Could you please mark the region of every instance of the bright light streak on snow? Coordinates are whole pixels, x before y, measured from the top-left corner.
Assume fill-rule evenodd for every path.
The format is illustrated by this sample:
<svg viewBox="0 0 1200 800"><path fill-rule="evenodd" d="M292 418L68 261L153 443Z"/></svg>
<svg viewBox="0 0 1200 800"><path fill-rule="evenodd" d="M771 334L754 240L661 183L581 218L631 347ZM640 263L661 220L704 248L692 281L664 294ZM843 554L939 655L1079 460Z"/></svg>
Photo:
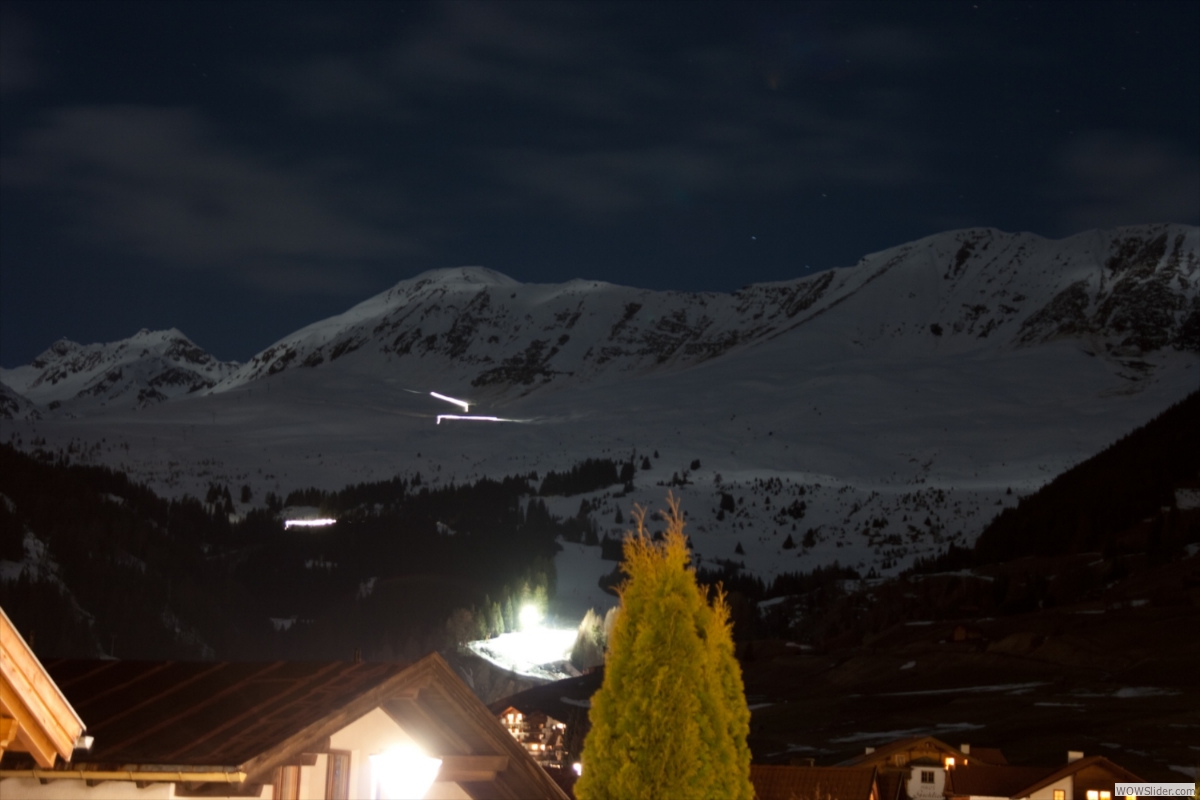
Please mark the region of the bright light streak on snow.
<svg viewBox="0 0 1200 800"><path fill-rule="evenodd" d="M516 420L507 419L490 416L462 415L437 415L437 424L440 424L442 420L459 420L478 421L501 422L516 422Z"/></svg>
<svg viewBox="0 0 1200 800"><path fill-rule="evenodd" d="M284 525L285 529L293 527L321 527L335 524L337 520L330 518L321 518L317 519L284 520Z"/></svg>
<svg viewBox="0 0 1200 800"><path fill-rule="evenodd" d="M469 402L461 400L430 391L430 395L438 399L457 405L463 409L464 413L469 412Z"/></svg>

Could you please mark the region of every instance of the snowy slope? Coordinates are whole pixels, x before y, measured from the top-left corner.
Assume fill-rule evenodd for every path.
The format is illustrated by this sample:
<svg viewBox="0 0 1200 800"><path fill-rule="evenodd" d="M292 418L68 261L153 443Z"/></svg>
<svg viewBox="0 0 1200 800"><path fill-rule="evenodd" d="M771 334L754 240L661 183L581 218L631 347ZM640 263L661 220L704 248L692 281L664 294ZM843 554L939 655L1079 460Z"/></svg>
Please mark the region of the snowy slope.
<svg viewBox="0 0 1200 800"><path fill-rule="evenodd" d="M1197 292L1200 234L1184 226L1144 226L1109 232L1091 232L1061 242L982 229L942 234L868 256L855 267L781 283L754 285L732 295L654 292L579 280L560 285L524 285L482 267L436 270L408 280L338 316L308 326L265 349L214 389L224 391L290 370L323 369L337 362L355 362L378 374L436 375L482 397L524 395L546 386L682 368L721 357L767 339L793 335L853 299L856 312L838 311L837 339L875 349L949 353L1006 345L1033 345L1065 335L1085 339L1104 353L1130 354L1184 343L1187 330L1200 337Z"/></svg>
<svg viewBox="0 0 1200 800"><path fill-rule="evenodd" d="M696 550L707 560L733 559L764 576L835 561L888 573L953 541L969 544L997 511L1200 387L1200 229L1160 225L1091 232L1059 241L982 229L945 233L868 256L857 265L794 281L751 286L733 295L651 292L584 281L533 287L478 268L430 272L280 341L208 389L140 411L112 406L0 428L23 443L38 435L54 447L105 440L104 447L80 450L168 493L203 493L208 481L252 485L255 497L310 485L332 488L418 470L432 483L565 468L587 457L650 458L629 496L595 493L592 516L606 533L618 535L634 501L658 507L669 487L682 496ZM469 399L474 413L515 420L509 423L434 421L459 410L430 396L431 390ZM581 497L549 499L554 513L576 514ZM596 574L573 551L563 574ZM723 493L735 500L734 511L719 511Z"/></svg>
<svg viewBox="0 0 1200 800"><path fill-rule="evenodd" d="M143 329L132 337L112 343L83 345L64 339L55 343L28 365L10 370L0 369L0 380L32 402L57 408L63 406L75 412L116 402L123 406L142 407L210 388L236 368L236 364L221 362L197 346L178 330L150 331Z"/></svg>

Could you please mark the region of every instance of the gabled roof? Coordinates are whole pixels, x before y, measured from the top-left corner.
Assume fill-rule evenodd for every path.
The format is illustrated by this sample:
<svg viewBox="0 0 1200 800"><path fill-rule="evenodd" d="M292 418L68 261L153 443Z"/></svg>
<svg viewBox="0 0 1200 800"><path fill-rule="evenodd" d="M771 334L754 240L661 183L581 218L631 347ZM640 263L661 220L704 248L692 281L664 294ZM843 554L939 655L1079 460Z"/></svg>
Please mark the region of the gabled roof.
<svg viewBox="0 0 1200 800"><path fill-rule="evenodd" d="M1029 795L1025 788L1041 782L1047 777L1059 771L1056 767L1040 767L977 765L972 764L965 767L957 767L947 772L945 793L950 796L1023 797Z"/></svg>
<svg viewBox="0 0 1200 800"><path fill-rule="evenodd" d="M758 800L871 800L876 783L876 769L872 767L813 767L758 765L751 764L750 776Z"/></svg>
<svg viewBox="0 0 1200 800"><path fill-rule="evenodd" d="M275 768L303 755L328 749L328 737L374 709L380 707L431 754L444 759L440 780L454 780L472 797L564 797L561 791L436 653L413 664L328 662L207 663L60 660L48 663L49 672L92 724L88 732L96 738L85 764L72 764L73 770L115 764L145 771L176 765L245 774L247 786L271 782Z"/></svg>
<svg viewBox="0 0 1200 800"><path fill-rule="evenodd" d="M944 757L953 757L958 765L966 763L1000 765L1007 763L1003 754L998 748L974 747L967 753L932 736L915 736L894 741L876 748L873 752L858 755L841 763L842 766L849 766L873 764L882 766L889 765L893 755L911 750L930 750L938 752Z"/></svg>
<svg viewBox="0 0 1200 800"><path fill-rule="evenodd" d="M85 728L82 720L63 695L4 611L0 607L0 757L8 749L29 753L40 767L52 767L57 758L70 759L76 742Z"/></svg>
<svg viewBox="0 0 1200 800"><path fill-rule="evenodd" d="M842 766L850 766L872 764L886 764L894 754L901 753L915 749L930 749L958 759L971 758L954 747L932 736L915 736L894 741L877 748L872 752L859 755L842 762Z"/></svg>
<svg viewBox="0 0 1200 800"><path fill-rule="evenodd" d="M1116 781L1139 782L1139 777L1102 756L1095 756L1077 760L1058 767L1036 767L979 765L973 764L948 770L945 795L958 797L971 796L1007 797L1013 798L1027 797L1040 790L1090 767L1099 767L1110 773Z"/></svg>

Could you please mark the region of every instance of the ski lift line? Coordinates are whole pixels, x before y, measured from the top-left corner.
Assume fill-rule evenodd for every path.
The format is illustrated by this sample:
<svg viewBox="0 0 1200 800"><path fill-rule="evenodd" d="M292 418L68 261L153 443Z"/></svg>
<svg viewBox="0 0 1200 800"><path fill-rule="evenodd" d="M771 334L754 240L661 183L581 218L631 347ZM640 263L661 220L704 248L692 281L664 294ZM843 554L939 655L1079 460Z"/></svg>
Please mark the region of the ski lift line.
<svg viewBox="0 0 1200 800"><path fill-rule="evenodd" d="M492 416L460 415L437 415L437 424L440 424L442 420L456 420L477 421L500 422L516 422L517 420L506 419Z"/></svg>
<svg viewBox="0 0 1200 800"><path fill-rule="evenodd" d="M469 412L469 402L446 396L436 392L431 391L430 395L436 398L456 405L462 408L464 413Z"/></svg>

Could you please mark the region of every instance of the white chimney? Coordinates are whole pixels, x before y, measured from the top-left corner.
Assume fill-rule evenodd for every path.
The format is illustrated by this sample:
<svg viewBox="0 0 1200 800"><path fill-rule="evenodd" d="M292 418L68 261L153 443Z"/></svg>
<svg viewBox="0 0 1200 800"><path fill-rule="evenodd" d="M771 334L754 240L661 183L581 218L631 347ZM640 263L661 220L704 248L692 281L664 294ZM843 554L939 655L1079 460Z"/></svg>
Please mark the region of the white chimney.
<svg viewBox="0 0 1200 800"><path fill-rule="evenodd" d="M1079 751L1069 750L1067 754L1067 763L1072 763L1076 761L1080 760L1084 758L1084 751Z"/></svg>
<svg viewBox="0 0 1200 800"><path fill-rule="evenodd" d="M865 747L865 754L868 755L874 753L876 748L872 747Z"/></svg>
<svg viewBox="0 0 1200 800"><path fill-rule="evenodd" d="M960 745L960 751L965 755L970 755L970 744L965 743Z"/></svg>

